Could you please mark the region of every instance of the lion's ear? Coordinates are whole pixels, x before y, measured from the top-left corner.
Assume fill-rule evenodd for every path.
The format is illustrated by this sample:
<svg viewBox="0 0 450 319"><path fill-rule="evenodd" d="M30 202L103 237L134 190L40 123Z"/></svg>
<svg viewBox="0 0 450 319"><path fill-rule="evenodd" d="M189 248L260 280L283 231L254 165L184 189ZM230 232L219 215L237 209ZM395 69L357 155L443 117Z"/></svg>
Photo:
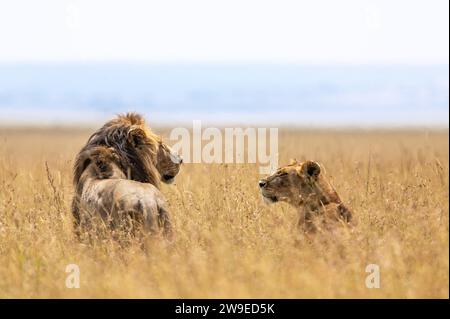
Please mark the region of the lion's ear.
<svg viewBox="0 0 450 319"><path fill-rule="evenodd" d="M91 163L91 158L85 154L81 153L76 160L74 168L74 177L73 181L75 185L78 183L81 177L81 176L85 170Z"/></svg>
<svg viewBox="0 0 450 319"><path fill-rule="evenodd" d="M90 165L92 161L90 157L89 157L85 159L84 160L81 167L80 167L82 172Z"/></svg>
<svg viewBox="0 0 450 319"><path fill-rule="evenodd" d="M97 158L95 162L96 167L101 171L99 172L105 172L107 171L109 167L108 162L105 158Z"/></svg>
<svg viewBox="0 0 450 319"><path fill-rule="evenodd" d="M321 171L321 167L320 166L317 162L311 161L307 161L303 164L302 169L303 173L307 175L307 176L314 177L314 178L318 177Z"/></svg>
<svg viewBox="0 0 450 319"><path fill-rule="evenodd" d="M133 127L129 130L128 135L128 140L131 144L134 147L141 146L141 145L145 144L146 136L146 134L144 130L140 128L134 127Z"/></svg>

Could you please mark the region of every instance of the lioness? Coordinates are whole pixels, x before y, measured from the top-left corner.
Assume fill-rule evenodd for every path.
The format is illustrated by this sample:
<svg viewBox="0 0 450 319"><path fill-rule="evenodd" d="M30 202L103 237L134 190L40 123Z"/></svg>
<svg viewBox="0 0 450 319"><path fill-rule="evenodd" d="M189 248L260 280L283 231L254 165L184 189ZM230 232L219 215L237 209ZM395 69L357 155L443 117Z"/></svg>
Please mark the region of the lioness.
<svg viewBox="0 0 450 319"><path fill-rule="evenodd" d="M328 230L338 223L350 224L352 217L352 213L348 207L342 203L340 198L332 186L322 174L320 165L313 161L308 161L301 163L294 161L291 164L278 169L275 173L268 177L259 181L259 185L261 193L265 201L269 203L273 203L279 201L287 202L297 208L299 212L299 225L305 232L310 233L319 230Z"/></svg>

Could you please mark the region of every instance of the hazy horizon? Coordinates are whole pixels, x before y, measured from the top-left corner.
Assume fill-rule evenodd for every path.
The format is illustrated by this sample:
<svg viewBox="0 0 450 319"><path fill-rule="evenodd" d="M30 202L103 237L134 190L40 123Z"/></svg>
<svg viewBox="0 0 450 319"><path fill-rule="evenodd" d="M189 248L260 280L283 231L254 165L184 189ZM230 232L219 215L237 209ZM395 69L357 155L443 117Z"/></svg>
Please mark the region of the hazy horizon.
<svg viewBox="0 0 450 319"><path fill-rule="evenodd" d="M18 0L0 3L0 125L22 124L41 125L97 125L119 112L136 111L144 114L153 123L185 126L197 120L216 125L227 123L300 127L439 126L448 127L449 79L449 1L397 0L355 0L329 1L258 0L215 2L204 0L134 1L42 0Z"/></svg>
<svg viewBox="0 0 450 319"><path fill-rule="evenodd" d="M247 125L265 125L307 127L364 127L433 126L448 127L448 108L449 98L448 65L310 65L288 64L204 64L68 63L62 64L0 64L0 125L67 125L95 125L119 113L134 111L142 113L155 125L189 125L194 120L201 120L206 124L217 125L230 123Z"/></svg>

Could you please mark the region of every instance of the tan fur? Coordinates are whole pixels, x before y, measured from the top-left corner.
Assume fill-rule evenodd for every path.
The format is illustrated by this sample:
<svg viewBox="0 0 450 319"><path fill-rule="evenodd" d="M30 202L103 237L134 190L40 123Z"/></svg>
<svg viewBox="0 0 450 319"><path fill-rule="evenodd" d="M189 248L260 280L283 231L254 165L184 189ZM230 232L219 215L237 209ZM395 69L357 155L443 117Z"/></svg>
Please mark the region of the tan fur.
<svg viewBox="0 0 450 319"><path fill-rule="evenodd" d="M175 176L179 173L182 162L182 159L176 154L172 151L170 147L162 142L159 142L159 148L157 153L156 162L156 168L160 175L163 182L169 184L173 182L175 178Z"/></svg>
<svg viewBox="0 0 450 319"><path fill-rule="evenodd" d="M100 216L107 225L116 228L125 221L131 220L144 227L148 231L154 234L161 225L165 234L170 233L170 222L166 207L166 200L159 190L160 179L164 182L172 182L179 171L182 161L180 157L172 153L169 147L163 143L160 137L151 132L140 115L130 113L118 117L108 122L90 137L87 143L77 156L74 167L74 181L75 193L72 205L72 210L78 231L86 225L90 223L90 219Z"/></svg>
<svg viewBox="0 0 450 319"><path fill-rule="evenodd" d="M283 201L289 203L298 209L299 213L299 225L305 232L312 232L318 230L328 230L339 223L350 225L352 218L352 213L350 209L343 204L338 194L324 176L321 168L319 164L312 161L308 161L301 163L294 162L277 170L275 173L259 182L261 193L266 201L271 202Z"/></svg>
<svg viewBox="0 0 450 319"><path fill-rule="evenodd" d="M77 225L84 230L90 229L92 216L101 217L105 225L115 230L119 229L135 231L143 226L145 233L157 234L162 230L165 235L170 235L171 227L164 196L154 185L128 180L118 166L118 158L113 149L100 146L92 149L86 159L89 163L81 175L79 181L74 209Z"/></svg>

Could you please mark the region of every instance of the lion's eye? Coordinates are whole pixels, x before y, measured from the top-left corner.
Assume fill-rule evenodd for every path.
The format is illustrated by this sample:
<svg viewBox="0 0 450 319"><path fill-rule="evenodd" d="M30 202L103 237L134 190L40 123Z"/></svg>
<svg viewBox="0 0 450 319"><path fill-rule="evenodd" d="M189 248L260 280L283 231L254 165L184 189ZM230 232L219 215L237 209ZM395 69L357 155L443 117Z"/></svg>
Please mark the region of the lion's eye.
<svg viewBox="0 0 450 319"><path fill-rule="evenodd" d="M288 173L284 172L279 174L278 173L278 177L283 177L288 175Z"/></svg>

